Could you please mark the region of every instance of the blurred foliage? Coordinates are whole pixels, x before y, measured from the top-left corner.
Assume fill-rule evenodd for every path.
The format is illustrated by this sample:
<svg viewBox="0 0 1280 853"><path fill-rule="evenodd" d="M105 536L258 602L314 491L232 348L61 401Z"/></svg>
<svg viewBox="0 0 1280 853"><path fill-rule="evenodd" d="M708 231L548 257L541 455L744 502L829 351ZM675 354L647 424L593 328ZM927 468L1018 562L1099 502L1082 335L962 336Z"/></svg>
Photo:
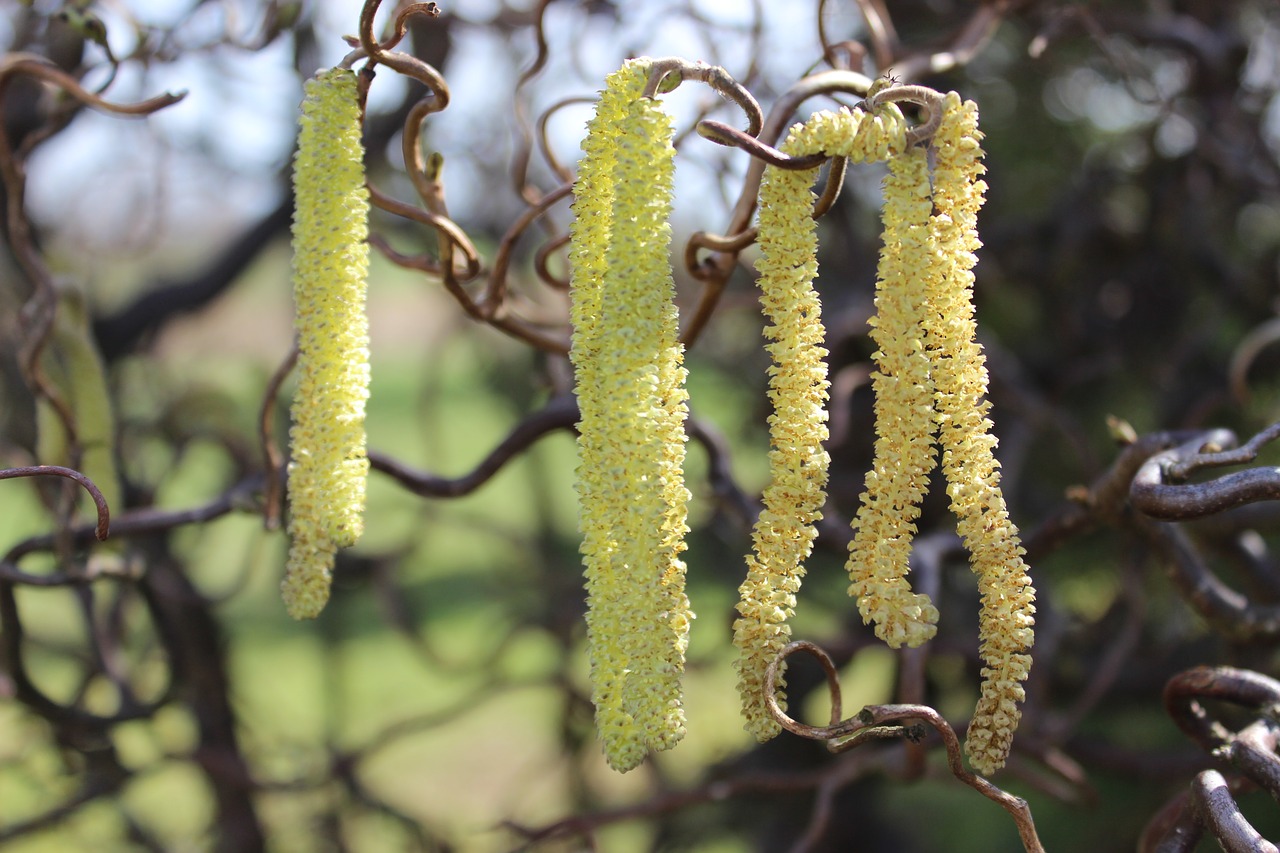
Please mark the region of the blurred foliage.
<svg viewBox="0 0 1280 853"><path fill-rule="evenodd" d="M6 162L27 168L24 197L7 176L6 252L0 255L0 452L7 467L37 462L37 394L23 370L43 272L83 292L108 371L124 500L112 549L71 535L88 517L88 501L44 480L0 483L0 547L53 533L52 544L0 563L0 850L370 851L415 850L981 851L1018 849L1008 816L951 777L935 742L917 774L893 741L837 755L788 735L758 746L740 728L729 637L755 496L766 478L766 360L746 249L709 326L688 354L693 417L723 444L690 444L690 597L696 612L686 687L687 741L624 777L606 769L591 727L570 429L558 428L520 450L470 494L419 496L388 475L372 475L366 540L341 556L331 606L314 624L289 622L278 599L284 534L266 529L259 414L266 400L274 441L285 441L285 407L267 391L290 346L287 167L302 78L341 59L360 12L355 3L183 2L34 2L4 11L0 34L7 55L35 54L116 102L187 88L189 98L139 121L104 116L29 75L0 75ZM918 82L980 103L989 172L977 295L1007 498L1032 550L1040 621L1025 718L1000 786L1028 799L1047 850L1131 851L1151 817L1214 760L1179 732L1160 702L1164 682L1190 665L1228 664L1280 676L1273 631L1243 641L1222 636L1167 578L1165 561L1127 505L1058 537L1051 523L1072 511L1067 491L1101 477L1119 454L1106 417L1123 418L1139 433L1227 426L1246 438L1280 418L1276 321L1280 250L1280 13L1268 0L925 2L493 2L412 21L405 49L443 72L453 103L425 123L424 147L443 153L451 213L490 264L529 199L560 185L555 167L535 150L526 179L512 174L521 146L515 106L535 121L565 97L589 98L628 54L678 55L722 64L769 109L804 74L826 67L820 38L860 41L872 76L881 47ZM371 280L373 359L370 447L442 479L461 477L569 387L566 360L472 319L434 277L378 258ZM822 225L821 280L833 375L831 496L793 629L831 651L846 681L845 713L898 696L904 658L877 645L845 594L843 529L856 506L872 448L869 338L880 172L857 170ZM935 542L942 625L924 664L924 700L959 725L971 714L978 686L977 595L944 501L933 496L920 522L921 542ZM723 232L749 159L688 132L703 113L736 121L707 89L684 85L668 98L681 132L675 230ZM1280 512L1265 502L1185 525L1207 567L1253 609L1280 603ZM422 89L379 68L366 123L371 181L399 199L413 197L400 152L402 125ZM521 316L563 333L565 295L536 274L535 250L568 222L563 200L515 240L507 282ZM574 102L547 117L545 149L571 165L589 106ZM438 251L433 229L384 212L372 228L405 256ZM809 721L826 721L828 701L815 666L796 661L788 692ZM1276 803L1254 792L1240 802L1262 834L1280 838ZM144 530L149 511L222 510ZM684 312L703 291L675 258ZM520 85L541 29L547 65ZM891 6L892 33L866 26Z"/></svg>

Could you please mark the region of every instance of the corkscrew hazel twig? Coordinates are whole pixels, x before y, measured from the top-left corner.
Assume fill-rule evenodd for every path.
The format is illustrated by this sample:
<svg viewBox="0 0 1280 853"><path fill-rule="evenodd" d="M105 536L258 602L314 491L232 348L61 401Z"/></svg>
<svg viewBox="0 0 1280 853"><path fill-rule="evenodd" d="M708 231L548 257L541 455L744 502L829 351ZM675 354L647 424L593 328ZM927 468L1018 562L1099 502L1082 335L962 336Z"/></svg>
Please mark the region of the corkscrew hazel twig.
<svg viewBox="0 0 1280 853"><path fill-rule="evenodd" d="M925 725L934 729L941 738L947 755L948 767L957 779L999 805L1013 818L1026 853L1043 853L1044 849L1038 837L1031 812L1025 800L1006 792L964 766L959 740L953 728L940 713L928 705L883 704L866 706L855 716L842 720L841 694L835 664L824 650L810 641L794 641L783 648L769 665L765 678L767 704L773 717L784 729L805 738L824 741L831 752L842 752L875 740L901 736L913 742L923 739ZM798 651L805 651L817 659L825 674L830 694L832 724L822 727L809 726L793 719L780 709L774 697L778 671L786 658Z"/></svg>
<svg viewBox="0 0 1280 853"><path fill-rule="evenodd" d="M756 138L756 134L744 133L722 122L704 119L696 126L700 135L718 144L739 148L765 163L782 169L803 170L815 168L828 158L822 154L813 154L796 157L790 156ZM938 92L923 86L905 86L891 85L880 90L871 92L863 102L864 110L871 112L884 103L914 103L924 108L926 115L923 122L908 129L906 136L908 147L929 141L941 124L943 112L942 96Z"/></svg>
<svg viewBox="0 0 1280 853"><path fill-rule="evenodd" d="M94 502L97 514L96 538L101 542L109 537L110 523L110 510L102 493L93 481L81 472L61 466L47 465L37 465L4 469L0 469L0 480L7 479L40 476L58 476L74 481L86 490Z"/></svg>

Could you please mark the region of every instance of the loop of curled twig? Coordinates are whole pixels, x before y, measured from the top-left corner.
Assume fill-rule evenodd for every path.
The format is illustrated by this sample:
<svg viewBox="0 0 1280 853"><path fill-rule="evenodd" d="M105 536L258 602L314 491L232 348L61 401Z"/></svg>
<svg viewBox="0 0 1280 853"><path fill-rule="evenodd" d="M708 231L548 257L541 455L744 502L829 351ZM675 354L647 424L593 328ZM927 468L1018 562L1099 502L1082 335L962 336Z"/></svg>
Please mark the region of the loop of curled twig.
<svg viewBox="0 0 1280 853"><path fill-rule="evenodd" d="M570 240L570 235L563 234L549 240L537 248L534 257L534 269L540 280L552 289L567 292L570 286L567 276L557 275L551 271L549 265L551 256L567 246Z"/></svg>
<svg viewBox="0 0 1280 853"><path fill-rule="evenodd" d="M697 124L698 133L709 140L725 146L741 148L755 158L777 168L792 170L805 170L815 168L828 158L820 153L801 156L790 156L756 138L757 134L744 133L718 121L704 120ZM927 87L915 85L895 85L871 94L861 103L868 112L887 102L905 102L917 104L923 108L926 115L921 123L907 130L906 141L908 146L924 143L931 139L941 123L943 110L942 95Z"/></svg>
<svg viewBox="0 0 1280 853"><path fill-rule="evenodd" d="M1233 735L1221 722L1213 718L1201 703L1202 699L1211 699L1258 711L1261 715L1280 720L1280 682L1256 672L1228 667L1208 667L1202 666L1185 671L1173 677L1165 686L1163 696L1165 707L1177 726L1204 749L1213 750L1223 746Z"/></svg>
<svg viewBox="0 0 1280 853"><path fill-rule="evenodd" d="M763 123L763 114L758 102L743 86L731 77L725 69L700 62L693 62L676 57L666 57L652 60L650 78L642 95L650 99L661 93L670 91L686 79L695 80L706 83L719 93L736 103L745 112L748 122L747 133L752 137L759 136Z"/></svg>
<svg viewBox="0 0 1280 853"><path fill-rule="evenodd" d="M40 476L58 476L74 481L86 490L94 502L97 515L96 537L100 542L108 539L110 528L110 510L102 493L93 481L81 472L60 466L48 465L36 465L4 469L0 469L0 480L7 479Z"/></svg>
<svg viewBox="0 0 1280 853"><path fill-rule="evenodd" d="M698 253L703 249L713 252L735 255L755 242L758 230L754 225L739 233L727 236L710 234L703 231L694 232L685 245L684 258L686 270L696 279L701 281L716 280L720 273L714 262L709 260L705 262L700 259Z"/></svg>
<svg viewBox="0 0 1280 853"><path fill-rule="evenodd" d="M952 726L932 707L920 704L890 704L866 706L854 717L841 721L841 697L836 668L829 655L817 645L807 641L793 641L784 647L766 669L764 689L766 705L774 719L786 730L806 738L826 741L829 751L841 752L874 740L899 737L915 742L923 739L926 726L933 728L943 741L949 768L955 778L992 800L1012 816L1026 853L1043 853L1028 804L1024 799L1007 793L963 765L959 740ZM804 651L816 657L826 676L831 700L831 725L822 727L809 726L794 720L779 708L776 696L778 669L786 658L798 651Z"/></svg>
<svg viewBox="0 0 1280 853"><path fill-rule="evenodd" d="M1257 785L1280 799L1280 760L1275 753L1280 735L1280 682L1250 670L1201 666L1179 673L1167 682L1163 696L1166 709L1180 729L1213 757L1231 764L1243 776L1229 779L1217 770L1205 770L1196 775L1187 791L1175 798L1153 818L1144 831L1139 851L1190 851L1207 829L1227 851L1278 851L1276 846L1261 836L1242 813L1234 796ZM1236 732L1213 716L1201 700L1224 702L1255 711L1256 719Z"/></svg>
<svg viewBox="0 0 1280 853"><path fill-rule="evenodd" d="M867 111L873 111L879 106L885 103L912 103L924 108L926 115L923 122L907 130L906 139L908 147L926 142L933 137L942 122L943 106L942 95L936 91L927 87L918 85L892 85L867 96L863 103Z"/></svg>
<svg viewBox="0 0 1280 853"><path fill-rule="evenodd" d="M440 14L436 3L413 3L398 12L393 25L393 34L384 42L379 42L373 34L373 21L382 0L366 0L361 12L359 24L359 48L371 65L383 64L424 84L430 90L431 106L428 112L439 112L446 108L450 99L449 89L442 76L433 66L409 54L391 51L402 40L407 30L408 19L417 14L424 14L434 18Z"/></svg>
<svg viewBox="0 0 1280 853"><path fill-rule="evenodd" d="M805 738L830 742L837 738L851 734L863 726L855 720L841 722L842 706L841 691L838 674L831 658L822 648L809 641L793 641L785 646L768 665L765 672L764 689L766 707L773 718L786 730ZM826 677L831 703L831 725L823 727L809 726L793 719L778 705L776 688L779 668L789 656L799 651L805 651L817 659Z"/></svg>

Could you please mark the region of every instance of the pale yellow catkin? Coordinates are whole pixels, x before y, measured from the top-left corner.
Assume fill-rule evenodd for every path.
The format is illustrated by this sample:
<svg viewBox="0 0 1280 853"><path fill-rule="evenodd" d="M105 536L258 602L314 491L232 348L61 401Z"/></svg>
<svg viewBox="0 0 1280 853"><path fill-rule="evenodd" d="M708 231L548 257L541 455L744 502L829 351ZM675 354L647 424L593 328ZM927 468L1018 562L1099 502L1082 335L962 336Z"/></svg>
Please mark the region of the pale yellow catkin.
<svg viewBox="0 0 1280 853"><path fill-rule="evenodd" d="M939 613L927 596L912 591L906 579L910 551L929 475L936 464L934 445L934 386L929 355L925 349L921 307L933 258L928 229L932 207L927 155L918 148L892 156L884 183L883 232L871 335L877 346L873 356L877 368L871 377L875 398L876 443L872 465L855 519L847 569L851 578L850 595L855 598L863 621L874 624L877 636L891 647L917 646L934 636Z"/></svg>
<svg viewBox="0 0 1280 853"><path fill-rule="evenodd" d="M757 241L762 253L757 264L762 307L770 324L764 329L773 363L770 369L770 480L762 496L764 507L753 528L753 552L747 556L747 575L741 585L734 630L739 690L746 730L763 742L781 731L765 705L765 671L791 637L789 625L804 572L803 561L810 555L824 501L829 459L826 452L828 383L820 300L812 284L817 273L817 231L813 216L813 172L768 168L762 181ZM783 152L795 156L819 152L865 162L905 147L905 122L897 107L889 104L879 116L852 109L819 113L794 128L782 146ZM784 671L779 667L774 696L785 710Z"/></svg>
<svg viewBox="0 0 1280 853"><path fill-rule="evenodd" d="M356 74L348 69L322 71L305 86L294 171L293 276L298 346L298 384L292 408L291 451L288 485L290 550L281 592L289 614L296 619L317 617L328 600L336 551L354 544L362 533L368 466L364 422L370 375L366 308L369 198L365 183Z"/></svg>
<svg viewBox="0 0 1280 853"><path fill-rule="evenodd" d="M681 681L692 613L684 590L688 492L683 479L687 411L682 346L679 342L670 259L670 215L674 170L671 123L657 101L642 97L651 62L643 58L630 61L607 79L583 144L585 154L575 183L570 253L572 345L570 354L580 409L578 491L588 606L588 649L597 729L609 765L623 773L637 766L648 752L674 746L686 733Z"/></svg>
<svg viewBox="0 0 1280 853"><path fill-rule="evenodd" d="M935 137L934 208L929 226L938 261L937 273L929 277L925 302L926 336L937 391L936 416L951 506L959 521L958 529L971 555L971 567L978 578L981 601L979 617L980 653L983 661L981 694L966 736L965 750L974 769L988 775L1004 766L1020 716L1034 635L1034 592L1016 526L1011 521L1001 489L987 393L988 377L981 345L977 343L972 295L978 238L977 216L986 188L976 105L951 92L946 97L942 123Z"/></svg>

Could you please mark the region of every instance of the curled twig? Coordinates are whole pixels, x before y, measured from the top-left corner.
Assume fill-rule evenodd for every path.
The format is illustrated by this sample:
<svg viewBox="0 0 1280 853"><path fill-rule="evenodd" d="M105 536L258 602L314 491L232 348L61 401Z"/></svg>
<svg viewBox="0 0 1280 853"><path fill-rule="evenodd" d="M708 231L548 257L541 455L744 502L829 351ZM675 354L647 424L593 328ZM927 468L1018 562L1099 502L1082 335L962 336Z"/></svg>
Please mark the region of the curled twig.
<svg viewBox="0 0 1280 853"><path fill-rule="evenodd" d="M110 530L110 510L102 493L89 477L78 471L60 466L48 465L38 465L5 469L0 470L0 479L7 479L40 476L56 476L69 479L80 485L89 493L96 507L97 521L94 534L100 542L108 538Z"/></svg>
<svg viewBox="0 0 1280 853"><path fill-rule="evenodd" d="M795 84L775 102L756 137L761 143L770 144L778 140L796 110L806 100L817 95L847 92L865 95L873 81L863 74L845 70L832 70L808 76ZM709 321L737 263L739 250L718 251L705 262L698 262L696 252L686 252L686 261L693 260L689 272L704 284L702 293L682 332L682 340L688 348L699 337ZM728 235L742 235L750 228L766 163L751 157L744 180L728 224L722 233Z"/></svg>
<svg viewBox="0 0 1280 853"><path fill-rule="evenodd" d="M941 124L943 112L942 96L934 90L921 85L892 85L871 94L863 101L867 110L872 112L883 103L914 103L924 108L926 115L923 121L907 131L907 145L912 146L930 140Z"/></svg>
<svg viewBox="0 0 1280 853"><path fill-rule="evenodd" d="M1280 848L1263 838L1243 815L1223 775L1216 770L1208 770L1197 775L1191 786L1192 798L1199 814L1226 853L1276 853Z"/></svg>
<svg viewBox="0 0 1280 853"><path fill-rule="evenodd" d="M816 168L828 159L826 154L818 153L794 157L786 154L762 141L752 134L744 133L722 122L711 120L703 120L697 124L698 133L705 138L718 144L743 150L754 158L777 168L801 171Z"/></svg>
<svg viewBox="0 0 1280 853"><path fill-rule="evenodd" d="M465 266L462 276L464 280L473 278L480 273L481 263L478 252L463 230L448 217L404 203L370 185L371 204L380 209L434 228L450 241L462 253ZM383 240L375 235L371 235L370 241L391 260L401 266L444 277L447 288L472 316L481 317L480 309L467 295L456 277L448 273L443 260L435 261L425 258L406 256L396 252Z"/></svg>
<svg viewBox="0 0 1280 853"><path fill-rule="evenodd" d="M806 738L826 741L830 750L837 752L888 737L903 737L917 741L924 735L919 723L925 723L939 734L943 742L950 770L956 778L998 804L1013 818L1025 850L1029 853L1043 853L1028 804L1024 799L1009 794L964 766L959 740L950 724L934 709L926 705L906 705L898 704L866 706L854 717L841 721L840 692L835 664L821 648L807 641L794 641L783 648L769 665L765 678L766 704L774 719L787 730ZM791 718L778 707L775 688L778 666L796 651L805 651L817 658L826 676L831 696L832 724L824 727L808 726Z"/></svg>
<svg viewBox="0 0 1280 853"><path fill-rule="evenodd" d="M1182 479L1202 468L1246 463L1254 460L1264 445L1280 438L1280 421L1259 432L1243 445L1231 450L1213 450L1212 447L1220 445L1219 439L1226 440L1227 431L1222 431L1223 435L1212 435L1196 454L1169 466L1169 475L1176 479ZM1234 434L1229 439L1234 443Z"/></svg>
<svg viewBox="0 0 1280 853"><path fill-rule="evenodd" d="M359 24L359 42L360 48L371 64L383 64L424 84L429 90L435 102L430 112L442 111L449 103L449 89L440 73L427 63L408 54L391 51L402 40L407 31L408 19L417 14L424 14L434 18L440 14L436 3L412 3L398 11L393 23L394 33L385 41L379 42L373 34L373 22L382 0L366 0L362 8Z"/></svg>
<svg viewBox="0 0 1280 853"><path fill-rule="evenodd" d="M706 83L719 93L736 103L746 114L748 122L747 133L753 137L758 136L763 125L763 113L755 98L723 68L700 62L692 62L676 57L653 59L649 81L643 93L643 97L652 98L659 93L670 91L687 79Z"/></svg>
<svg viewBox="0 0 1280 853"><path fill-rule="evenodd" d="M766 706L773 718L786 730L805 738L830 742L850 734L863 726L855 720L841 721L842 709L839 677L834 662L822 648L809 641L793 641L785 646L767 666L764 683ZM831 704L831 725L823 727L809 726L793 719L778 705L776 686L779 668L788 657L798 651L804 651L816 658L822 668L827 681Z"/></svg>
<svg viewBox="0 0 1280 853"><path fill-rule="evenodd" d="M568 245L570 238L569 234L562 234L543 243L535 252L533 263L535 271L542 282L553 289L566 292L570 286L567 276L554 274L550 268L550 258Z"/></svg>
<svg viewBox="0 0 1280 853"><path fill-rule="evenodd" d="M48 137L36 132L15 153L6 133L0 133L0 178L6 198L6 220L10 249L34 287L34 292L23 309L22 365L27 382L36 394L48 402L69 436L76 436L74 414L66 400L45 374L41 363L43 351L53 327L57 305L57 298L51 274L32 236L25 209L26 157L35 143ZM13 53L0 60L0 103L10 82L18 75L30 76L59 89L81 104L116 115L139 117L149 115L182 99L186 92L168 93L131 104L114 103L83 87L80 82L60 69L47 59L27 53Z"/></svg>
<svg viewBox="0 0 1280 853"><path fill-rule="evenodd" d="M1187 520L1214 514L1249 503L1280 498L1280 468L1257 468L1220 477L1204 483L1188 484L1175 483L1201 468L1246 462L1255 458L1262 445L1280 436L1280 422L1258 434L1245 445L1235 450L1221 450L1236 443L1234 432L1221 429L1200 433L1189 441L1148 458L1134 477L1129 494L1134 507L1150 517L1165 520Z"/></svg>
<svg viewBox="0 0 1280 853"><path fill-rule="evenodd" d="M1174 676L1165 686L1163 696L1165 707L1177 726L1205 750L1211 751L1225 745L1233 735L1222 723L1212 717L1200 700L1209 699L1226 702L1257 711L1262 714L1273 716L1280 712L1280 682L1255 672L1229 667L1196 667Z"/></svg>
<svg viewBox="0 0 1280 853"><path fill-rule="evenodd" d="M703 120L696 126L700 135L718 144L740 148L758 160L778 168L792 170L805 170L815 168L827 159L827 155L819 153L801 156L790 156L758 139L754 134L744 133L718 121ZM925 86L891 86L869 96L863 102L867 111L871 111L881 104L891 102L908 102L922 106L926 114L924 121L908 130L906 136L907 145L915 145L930 140L941 124L943 109L941 95Z"/></svg>
<svg viewBox="0 0 1280 853"><path fill-rule="evenodd" d="M1280 760L1275 753L1280 735L1280 682L1252 671L1226 667L1197 667L1174 676L1166 684L1163 695L1165 707L1177 726L1204 750L1233 765L1245 778L1229 780L1216 770L1204 770L1193 779L1189 792L1167 805L1149 824L1139 849L1162 852L1190 850L1205 829L1214 835L1223 850L1239 853L1258 851L1273 853L1279 849L1260 835L1242 814L1234 795L1257 784L1280 800ZM1256 720L1235 732L1212 714L1202 700L1230 703L1256 712Z"/></svg>

